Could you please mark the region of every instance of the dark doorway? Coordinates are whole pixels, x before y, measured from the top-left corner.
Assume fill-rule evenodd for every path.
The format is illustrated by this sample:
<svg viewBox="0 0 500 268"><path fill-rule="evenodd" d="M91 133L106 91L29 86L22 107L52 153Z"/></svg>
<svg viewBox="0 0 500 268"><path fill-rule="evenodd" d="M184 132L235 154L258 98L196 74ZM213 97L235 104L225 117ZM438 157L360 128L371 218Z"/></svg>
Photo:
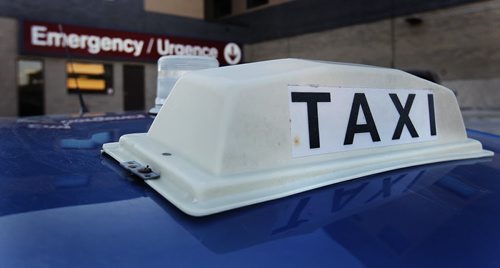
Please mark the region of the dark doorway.
<svg viewBox="0 0 500 268"><path fill-rule="evenodd" d="M22 59L18 61L18 116L27 116L44 115L44 90L43 67L43 61Z"/></svg>
<svg viewBox="0 0 500 268"><path fill-rule="evenodd" d="M140 65L124 65L123 70L123 77L124 99L124 111L139 110L145 110L144 82L145 81L144 74L144 67Z"/></svg>

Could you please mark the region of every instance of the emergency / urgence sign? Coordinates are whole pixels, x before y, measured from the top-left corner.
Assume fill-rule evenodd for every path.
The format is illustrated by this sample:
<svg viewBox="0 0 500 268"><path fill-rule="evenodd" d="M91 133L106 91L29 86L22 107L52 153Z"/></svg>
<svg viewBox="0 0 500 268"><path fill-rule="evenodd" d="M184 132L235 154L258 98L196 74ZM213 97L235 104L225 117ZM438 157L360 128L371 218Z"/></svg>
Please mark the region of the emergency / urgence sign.
<svg viewBox="0 0 500 268"><path fill-rule="evenodd" d="M217 58L221 65L231 65L240 63L242 58L242 51L241 46L233 42L223 42L166 36L110 30L69 25L64 25L41 22L23 21L23 32L21 44L21 53L26 54L61 56L65 57L68 52L71 57L99 57L113 59L156 61L159 57L167 55L178 55L207 56Z"/></svg>

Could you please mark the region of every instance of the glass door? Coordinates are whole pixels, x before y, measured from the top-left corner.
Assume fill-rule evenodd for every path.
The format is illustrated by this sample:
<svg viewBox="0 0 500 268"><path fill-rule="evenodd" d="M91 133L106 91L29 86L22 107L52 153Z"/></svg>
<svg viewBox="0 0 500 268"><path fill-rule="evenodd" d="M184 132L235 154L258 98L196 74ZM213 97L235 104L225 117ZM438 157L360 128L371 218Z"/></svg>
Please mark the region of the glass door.
<svg viewBox="0 0 500 268"><path fill-rule="evenodd" d="M44 89L43 66L43 62L39 60L21 59L18 62L18 116L25 116L44 115Z"/></svg>

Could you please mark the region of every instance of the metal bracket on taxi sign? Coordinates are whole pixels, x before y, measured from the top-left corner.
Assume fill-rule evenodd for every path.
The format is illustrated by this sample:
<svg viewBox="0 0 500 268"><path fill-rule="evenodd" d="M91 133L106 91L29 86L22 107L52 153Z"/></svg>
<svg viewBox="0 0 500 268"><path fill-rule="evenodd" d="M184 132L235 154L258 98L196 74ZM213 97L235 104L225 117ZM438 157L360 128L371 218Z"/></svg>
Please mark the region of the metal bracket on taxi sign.
<svg viewBox="0 0 500 268"><path fill-rule="evenodd" d="M135 161L129 161L125 162L121 162L120 165L130 172L142 179L145 180L149 180L156 179L160 177L160 174L153 172L149 166L144 166Z"/></svg>

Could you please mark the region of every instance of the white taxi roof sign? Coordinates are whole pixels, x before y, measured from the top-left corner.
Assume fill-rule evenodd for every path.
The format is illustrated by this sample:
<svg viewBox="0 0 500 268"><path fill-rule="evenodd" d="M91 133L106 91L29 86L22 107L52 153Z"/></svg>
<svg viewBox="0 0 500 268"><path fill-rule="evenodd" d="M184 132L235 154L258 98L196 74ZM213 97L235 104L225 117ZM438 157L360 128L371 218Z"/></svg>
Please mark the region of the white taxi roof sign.
<svg viewBox="0 0 500 268"><path fill-rule="evenodd" d="M149 185L184 212L194 216L202 216L273 199L372 174L405 167L444 161L491 156L492 152L484 150L480 142L467 138L461 114L453 92L444 87L398 70L368 66L293 59L281 59L191 72L180 78L147 133L123 135L117 143L104 144L103 151L120 162L135 161L150 168L160 175L158 179L146 181Z"/></svg>

